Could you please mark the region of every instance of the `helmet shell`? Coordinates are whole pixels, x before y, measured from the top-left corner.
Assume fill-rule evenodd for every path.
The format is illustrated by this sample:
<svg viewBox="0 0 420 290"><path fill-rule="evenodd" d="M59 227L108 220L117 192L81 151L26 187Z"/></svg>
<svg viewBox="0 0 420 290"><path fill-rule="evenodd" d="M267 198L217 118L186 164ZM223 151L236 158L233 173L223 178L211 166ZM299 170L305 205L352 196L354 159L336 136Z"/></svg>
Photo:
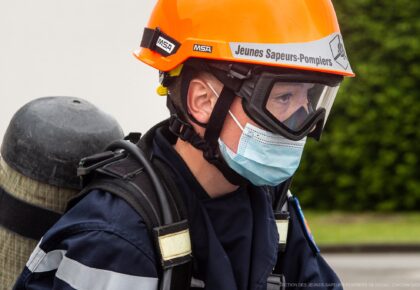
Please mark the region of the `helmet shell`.
<svg viewBox="0 0 420 290"><path fill-rule="evenodd" d="M158 0L147 25L151 29L159 29L164 33L179 42L180 46L175 53L168 56L164 56L149 48L141 48L133 54L140 60L161 71L170 71L191 57L274 66L316 71L348 76L354 76L348 61L335 12L331 0L211 0Z"/></svg>
<svg viewBox="0 0 420 290"><path fill-rule="evenodd" d="M1 148L1 155L9 166L23 175L38 181L61 187L79 189L80 183L77 173L78 162L82 158L100 152L111 142L123 138L123 131L115 119L85 100L74 97L45 97L31 101L18 110L12 118L4 136Z"/></svg>

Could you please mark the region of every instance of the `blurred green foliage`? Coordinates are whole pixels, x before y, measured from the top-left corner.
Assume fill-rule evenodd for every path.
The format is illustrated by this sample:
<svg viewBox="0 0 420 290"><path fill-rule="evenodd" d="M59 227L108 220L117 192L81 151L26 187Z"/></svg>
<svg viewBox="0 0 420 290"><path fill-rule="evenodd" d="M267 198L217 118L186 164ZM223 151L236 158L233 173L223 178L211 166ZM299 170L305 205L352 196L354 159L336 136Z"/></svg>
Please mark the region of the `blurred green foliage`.
<svg viewBox="0 0 420 290"><path fill-rule="evenodd" d="M301 165L292 185L292 190L300 199L304 206L317 209L366 210L388 211L420 209L420 84L420 1L406 0L388 1L366 0L335 0L334 3L351 65L357 76L353 79L346 79L340 90L322 138L321 142L308 141Z"/></svg>
<svg viewBox="0 0 420 290"><path fill-rule="evenodd" d="M420 244L420 213L415 212L405 213L356 213L305 211L305 215L313 235L317 244L321 246L330 245L337 245L378 244L382 245L389 244Z"/></svg>

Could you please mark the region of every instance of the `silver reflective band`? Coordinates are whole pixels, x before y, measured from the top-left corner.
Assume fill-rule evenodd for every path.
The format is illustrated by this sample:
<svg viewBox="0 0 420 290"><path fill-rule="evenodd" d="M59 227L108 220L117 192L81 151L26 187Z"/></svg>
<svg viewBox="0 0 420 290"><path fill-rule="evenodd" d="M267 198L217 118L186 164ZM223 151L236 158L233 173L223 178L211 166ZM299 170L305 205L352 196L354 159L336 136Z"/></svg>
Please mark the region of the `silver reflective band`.
<svg viewBox="0 0 420 290"><path fill-rule="evenodd" d="M55 250L47 253L37 246L31 256L26 266L33 273L47 272L48 271L57 270L56 277L68 284L72 287L76 289L103 290L122 289L157 290L158 288L158 279L156 278L129 275L111 271L89 267L69 258L65 256L66 252L65 250Z"/></svg>
<svg viewBox="0 0 420 290"><path fill-rule="evenodd" d="M334 33L330 35L315 41L300 43L274 44L246 43L232 42L230 45L232 56L237 59L249 60L289 65L297 66L305 68L325 69L348 73L353 73L348 61L342 37L340 33Z"/></svg>
<svg viewBox="0 0 420 290"><path fill-rule="evenodd" d="M56 277L64 281L72 287L76 289L103 290L120 289L156 290L158 289L158 279L156 278L136 276L119 273L111 271L92 268L84 265L74 260L64 257L56 273Z"/></svg>
<svg viewBox="0 0 420 290"><path fill-rule="evenodd" d="M65 250L54 250L48 253L48 254L43 251L38 245L42 242L42 238L32 253L26 265L26 266L31 272L35 272L37 273L41 272L45 272L57 269L66 252Z"/></svg>

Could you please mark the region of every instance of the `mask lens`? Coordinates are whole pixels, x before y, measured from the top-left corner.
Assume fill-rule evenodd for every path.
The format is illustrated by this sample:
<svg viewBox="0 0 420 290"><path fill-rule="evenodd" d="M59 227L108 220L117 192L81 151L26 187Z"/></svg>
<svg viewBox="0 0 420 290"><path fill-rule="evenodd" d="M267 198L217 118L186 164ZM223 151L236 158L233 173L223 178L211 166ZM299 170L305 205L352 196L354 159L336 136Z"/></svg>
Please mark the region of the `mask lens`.
<svg viewBox="0 0 420 290"><path fill-rule="evenodd" d="M330 92L330 87L322 84L312 83L284 82L276 82L272 87L266 102L266 110L271 115L270 117L276 121L281 123L288 128L294 131L297 131L302 128L318 109L325 108L328 112L333 102L335 95Z"/></svg>

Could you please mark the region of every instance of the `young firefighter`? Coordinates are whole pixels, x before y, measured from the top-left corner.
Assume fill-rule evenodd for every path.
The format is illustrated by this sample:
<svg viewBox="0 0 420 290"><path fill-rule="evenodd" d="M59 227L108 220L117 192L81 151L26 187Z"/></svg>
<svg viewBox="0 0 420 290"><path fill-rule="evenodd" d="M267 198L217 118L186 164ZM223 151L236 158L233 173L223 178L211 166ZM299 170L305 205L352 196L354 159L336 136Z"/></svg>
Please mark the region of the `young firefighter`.
<svg viewBox="0 0 420 290"><path fill-rule="evenodd" d="M128 155L117 153L105 165L96 170L97 176L116 176L125 182L128 192L135 185L143 205L157 199L163 210L159 213L156 207L146 207L145 214L139 214L136 204L113 186L90 186L82 197L40 241L14 289L190 289L234 290L257 289L342 289L338 278L322 258L306 227L297 199L290 195L284 198L290 180L298 166L307 137L319 139L343 76L353 76L344 48L335 13L330 0L212 0L159 0L142 37L141 50L135 53L137 58L160 71L161 81L160 94L167 95L171 118L152 128L137 144L150 159L155 171L146 166L139 168L130 163ZM168 211L175 212L185 221L173 224ZM149 224L152 219L165 220L156 227L151 232ZM150 179L155 186L157 195L151 195ZM138 180L148 172L146 182ZM164 186L170 194L162 196ZM163 186L158 186L158 179L164 180Z"/></svg>

